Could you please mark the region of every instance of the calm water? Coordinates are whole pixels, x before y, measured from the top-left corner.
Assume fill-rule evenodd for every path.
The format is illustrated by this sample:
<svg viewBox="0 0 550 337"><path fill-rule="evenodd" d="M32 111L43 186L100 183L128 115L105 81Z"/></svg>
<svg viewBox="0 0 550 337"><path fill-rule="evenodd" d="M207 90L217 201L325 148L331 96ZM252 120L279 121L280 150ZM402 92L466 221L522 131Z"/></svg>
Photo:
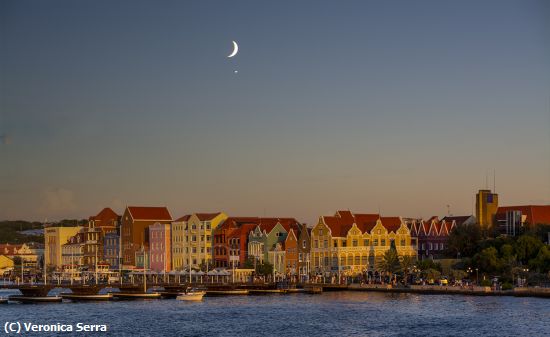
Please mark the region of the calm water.
<svg viewBox="0 0 550 337"><path fill-rule="evenodd" d="M190 303L173 300L123 301L88 303L35 304L28 305L14 304L0 306L0 320L3 328L5 321L23 321L37 323L71 323L107 324L110 332L94 334L108 336L242 336L427 336L539 336L550 335L550 300L534 298L456 296L351 292L328 292L321 295L307 295L303 294L204 298L203 302ZM0 292L4 297L9 292ZM40 333L45 336L52 334Z"/></svg>

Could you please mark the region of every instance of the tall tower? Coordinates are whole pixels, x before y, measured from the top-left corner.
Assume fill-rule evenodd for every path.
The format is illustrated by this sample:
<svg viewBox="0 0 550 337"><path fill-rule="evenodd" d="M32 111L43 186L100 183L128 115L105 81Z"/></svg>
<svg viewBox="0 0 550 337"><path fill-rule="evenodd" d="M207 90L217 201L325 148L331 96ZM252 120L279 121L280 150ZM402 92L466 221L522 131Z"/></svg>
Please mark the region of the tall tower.
<svg viewBox="0 0 550 337"><path fill-rule="evenodd" d="M497 211L498 207L498 194L494 193L488 189L483 190L479 190L476 196L476 218L482 229L488 229L493 225L494 217Z"/></svg>

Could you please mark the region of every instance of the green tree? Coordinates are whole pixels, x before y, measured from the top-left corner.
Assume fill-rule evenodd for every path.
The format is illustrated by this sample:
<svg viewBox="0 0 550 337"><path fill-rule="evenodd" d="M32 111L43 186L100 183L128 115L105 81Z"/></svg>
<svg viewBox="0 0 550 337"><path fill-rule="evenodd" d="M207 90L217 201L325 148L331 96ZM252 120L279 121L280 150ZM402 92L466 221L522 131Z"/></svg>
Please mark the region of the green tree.
<svg viewBox="0 0 550 337"><path fill-rule="evenodd" d="M407 256L402 256L400 262L400 268L403 272L405 283L407 283L409 273L413 268L415 260L412 256L405 255Z"/></svg>
<svg viewBox="0 0 550 337"><path fill-rule="evenodd" d="M390 249L385 252L381 261L379 262L378 267L381 271L389 273L391 277L392 275L400 270L400 263L398 255L396 250L394 249Z"/></svg>
<svg viewBox="0 0 550 337"><path fill-rule="evenodd" d="M529 268L535 270L540 273L548 273L550 270L550 249L546 246L542 246L539 250L537 256L529 261Z"/></svg>
<svg viewBox="0 0 550 337"><path fill-rule="evenodd" d="M447 254L454 257L459 254L463 257L472 257L476 252L476 248L478 244L482 238L482 233L479 224L467 224L469 225L458 226L453 229L450 234L448 239L447 246Z"/></svg>
<svg viewBox="0 0 550 337"><path fill-rule="evenodd" d="M270 275L273 273L273 265L268 262L264 262L261 264L257 265L257 274L265 276Z"/></svg>
<svg viewBox="0 0 550 337"><path fill-rule="evenodd" d="M474 257L476 264L482 271L489 272L494 272L498 270L499 266L499 262L498 253L495 247L490 247L484 249Z"/></svg>
<svg viewBox="0 0 550 337"><path fill-rule="evenodd" d="M522 235L517 239L516 246L517 258L524 263L527 264L530 259L535 258L543 244L541 240L533 236L529 235Z"/></svg>

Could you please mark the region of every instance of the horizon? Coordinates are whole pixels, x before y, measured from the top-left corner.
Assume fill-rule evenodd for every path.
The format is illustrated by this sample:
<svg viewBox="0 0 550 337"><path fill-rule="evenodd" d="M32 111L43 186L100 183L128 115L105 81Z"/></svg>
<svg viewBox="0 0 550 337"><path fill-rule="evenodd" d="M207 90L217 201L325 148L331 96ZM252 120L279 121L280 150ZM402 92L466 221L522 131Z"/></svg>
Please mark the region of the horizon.
<svg viewBox="0 0 550 337"><path fill-rule="evenodd" d="M292 217L309 224L340 209L422 219L446 214L473 215L475 193L495 183L500 205L550 205L550 3L536 0L441 3L436 1L406 2L345 2L258 3L241 1L229 3L198 3L131 1L73 3L69 1L36 2L5 1L0 4L0 112L0 219L37 221L87 218L108 206L122 215L125 205L166 206L174 217L205 210L222 211L229 215ZM238 54L228 59L234 40L240 45Z"/></svg>

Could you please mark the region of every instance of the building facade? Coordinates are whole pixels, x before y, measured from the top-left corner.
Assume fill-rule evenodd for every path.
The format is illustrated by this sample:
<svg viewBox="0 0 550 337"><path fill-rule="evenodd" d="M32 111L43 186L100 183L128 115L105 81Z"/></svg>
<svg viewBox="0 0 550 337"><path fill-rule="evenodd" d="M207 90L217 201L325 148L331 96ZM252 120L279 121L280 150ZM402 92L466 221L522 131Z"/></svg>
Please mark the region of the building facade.
<svg viewBox="0 0 550 337"><path fill-rule="evenodd" d="M537 224L550 224L550 205L526 205L522 206L509 206L499 207L495 216L495 223L500 234L512 236L520 235L521 234L528 230L533 230Z"/></svg>
<svg viewBox="0 0 550 337"><path fill-rule="evenodd" d="M137 267L136 262L136 253L143 250L148 251L149 245L149 232L148 227L156 223L169 224L173 221L167 207L149 207L127 206L121 220L121 239L123 268L132 268Z"/></svg>
<svg viewBox="0 0 550 337"><path fill-rule="evenodd" d="M49 268L60 269L63 263L62 256L62 245L68 242L69 238L77 234L84 227L78 226L72 227L46 227L44 230L45 247L44 254L44 262L46 267Z"/></svg>
<svg viewBox="0 0 550 337"><path fill-rule="evenodd" d="M150 268L152 271L161 272L168 272L172 269L171 264L171 224L167 224L155 223L149 227L149 246Z"/></svg>
<svg viewBox="0 0 550 337"><path fill-rule="evenodd" d="M297 248L298 248L298 271L300 279L303 282L308 281L311 271L311 229L304 224L302 224L299 232Z"/></svg>
<svg viewBox="0 0 550 337"><path fill-rule="evenodd" d="M417 253L412 244L410 231L400 217L381 217L377 214L354 214L349 211L339 211L333 216L321 216L316 226L312 229L311 236L312 245L311 250L313 269L314 273L323 275L332 274L356 275L361 273L378 271L378 264L387 250L394 243L399 256L410 256L416 259Z"/></svg>
<svg viewBox="0 0 550 337"><path fill-rule="evenodd" d="M476 214L475 216L479 224L483 230L488 230L492 228L494 224L494 218L498 208L498 194L494 193L490 190L479 190L476 196Z"/></svg>
<svg viewBox="0 0 550 337"><path fill-rule="evenodd" d="M110 270L115 270L119 269L120 255L120 239L119 230L114 232L110 232L105 234L103 241L103 254L104 260L109 266Z"/></svg>

